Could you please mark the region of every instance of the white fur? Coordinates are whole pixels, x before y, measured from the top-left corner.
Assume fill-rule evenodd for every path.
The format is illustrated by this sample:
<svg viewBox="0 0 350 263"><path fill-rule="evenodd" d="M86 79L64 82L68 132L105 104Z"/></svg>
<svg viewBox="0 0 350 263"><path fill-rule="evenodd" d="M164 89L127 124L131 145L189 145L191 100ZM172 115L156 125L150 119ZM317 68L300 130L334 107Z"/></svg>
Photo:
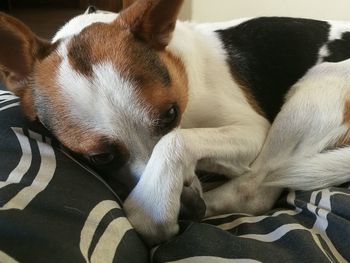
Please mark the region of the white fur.
<svg viewBox="0 0 350 263"><path fill-rule="evenodd" d="M78 34L86 27L94 23L98 22L105 23L109 23L115 20L118 15L119 14L113 13L92 13L90 14L84 14L77 16L72 19L61 28L55 35L52 40L52 42L56 42L56 41L65 39L65 38L73 36Z"/></svg>
<svg viewBox="0 0 350 263"><path fill-rule="evenodd" d="M226 54L219 39L215 33L203 26L198 26L195 24L178 23L172 39L168 47L169 51L181 58L185 65L189 81L189 101L181 125L183 128L214 127L226 126L235 123L246 123L261 124L263 128L269 126L268 122L254 111L248 102L243 92L232 78L231 74L226 62ZM223 24L228 28L228 23ZM188 39L188 41L183 41L183 39ZM238 103L229 103L233 101ZM234 22L229 24L236 24Z"/></svg>

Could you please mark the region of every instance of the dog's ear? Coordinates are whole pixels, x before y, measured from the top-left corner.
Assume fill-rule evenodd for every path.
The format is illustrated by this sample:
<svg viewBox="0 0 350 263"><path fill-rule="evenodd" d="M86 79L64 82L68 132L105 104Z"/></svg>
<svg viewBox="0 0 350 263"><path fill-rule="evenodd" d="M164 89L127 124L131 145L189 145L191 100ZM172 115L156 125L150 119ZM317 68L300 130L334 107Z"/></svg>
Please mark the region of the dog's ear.
<svg viewBox="0 0 350 263"><path fill-rule="evenodd" d="M150 44L153 47L158 50L164 49L168 45L175 27L178 14L180 10L183 0L138 0L128 8L121 13L120 18L129 26L131 30L136 36Z"/></svg>
<svg viewBox="0 0 350 263"><path fill-rule="evenodd" d="M28 107L28 111L32 111L33 109L31 97L31 91L28 87L29 81L32 75L35 63L47 56L52 49L52 45L50 43L36 37L32 31L20 21L10 16L0 12L0 73L3 82L4 82L8 89L12 91L21 98L23 104L29 104L24 106L25 110ZM34 112L26 112L30 117Z"/></svg>

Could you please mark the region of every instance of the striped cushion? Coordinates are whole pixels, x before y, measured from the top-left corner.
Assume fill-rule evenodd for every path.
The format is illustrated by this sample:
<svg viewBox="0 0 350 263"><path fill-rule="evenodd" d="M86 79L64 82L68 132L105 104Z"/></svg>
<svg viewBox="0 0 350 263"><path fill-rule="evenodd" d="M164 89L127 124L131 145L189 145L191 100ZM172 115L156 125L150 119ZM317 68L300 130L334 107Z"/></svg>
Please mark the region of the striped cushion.
<svg viewBox="0 0 350 263"><path fill-rule="evenodd" d="M350 262L350 183L340 187L336 187L310 192L292 192L285 193L278 203L276 209L263 216L252 216L240 214L227 215L205 220L203 223L188 223L183 226L184 232L172 241L157 248L152 255L155 262L199 263L217 263L244 262Z"/></svg>
<svg viewBox="0 0 350 263"><path fill-rule="evenodd" d="M0 87L0 258L0 262L127 262L148 262L148 251L124 215L117 197L98 175L68 157L65 153L60 150L52 136L38 123L31 123L21 114L18 98Z"/></svg>

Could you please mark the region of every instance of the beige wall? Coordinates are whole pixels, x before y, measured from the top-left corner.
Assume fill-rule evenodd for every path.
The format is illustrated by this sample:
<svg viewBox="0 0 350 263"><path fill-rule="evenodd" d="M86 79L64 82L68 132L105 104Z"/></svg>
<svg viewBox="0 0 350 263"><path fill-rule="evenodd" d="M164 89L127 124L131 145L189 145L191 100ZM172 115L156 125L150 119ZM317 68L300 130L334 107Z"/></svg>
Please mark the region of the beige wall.
<svg viewBox="0 0 350 263"><path fill-rule="evenodd" d="M350 20L350 0L186 0L179 19L192 20L200 22L223 21L241 17L266 16L285 16L304 17L320 19Z"/></svg>

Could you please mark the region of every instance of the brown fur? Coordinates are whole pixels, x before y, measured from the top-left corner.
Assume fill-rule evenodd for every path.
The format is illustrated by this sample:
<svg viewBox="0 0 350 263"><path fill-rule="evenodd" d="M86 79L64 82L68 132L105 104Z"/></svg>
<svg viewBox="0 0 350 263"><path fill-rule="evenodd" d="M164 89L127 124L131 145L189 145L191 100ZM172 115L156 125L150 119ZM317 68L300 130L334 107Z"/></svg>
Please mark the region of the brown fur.
<svg viewBox="0 0 350 263"><path fill-rule="evenodd" d="M148 104L153 106L156 116L160 116L169 109L169 105L176 103L180 111L180 115L178 119L178 125L182 114L187 106L188 100L188 81L184 66L180 59L177 58L168 52L165 51L160 53L160 57L163 62L167 65L172 81L171 86L164 88L159 82L151 83L151 85L145 88L145 90L142 94Z"/></svg>
<svg viewBox="0 0 350 263"><path fill-rule="evenodd" d="M128 7L134 3L136 1L134 0L123 0L123 9L127 8Z"/></svg>
<svg viewBox="0 0 350 263"><path fill-rule="evenodd" d="M344 105L343 116L343 123L346 124L350 124L350 100L347 100Z"/></svg>
<svg viewBox="0 0 350 263"><path fill-rule="evenodd" d="M347 132L338 140L335 146L336 147L340 147L348 145L350 145L350 100L346 100L344 105L343 114L343 124L349 126L349 128Z"/></svg>

